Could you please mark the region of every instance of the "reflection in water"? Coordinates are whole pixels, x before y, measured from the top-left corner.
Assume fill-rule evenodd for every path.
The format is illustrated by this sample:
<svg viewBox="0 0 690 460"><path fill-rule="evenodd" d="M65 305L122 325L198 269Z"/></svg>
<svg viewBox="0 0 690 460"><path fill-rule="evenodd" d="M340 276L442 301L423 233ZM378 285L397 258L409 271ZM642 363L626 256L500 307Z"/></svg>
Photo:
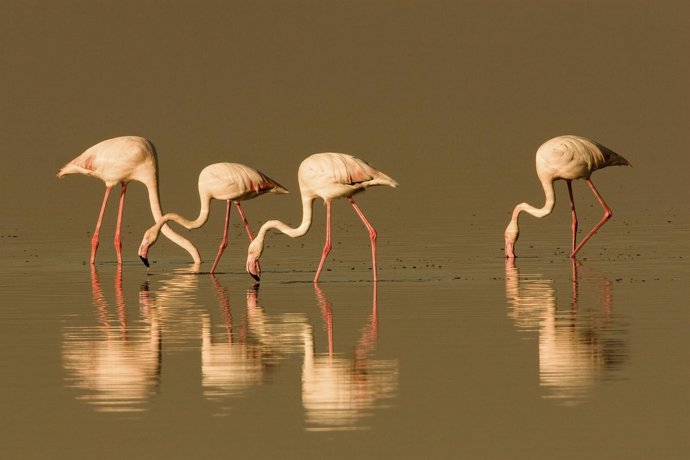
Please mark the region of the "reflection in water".
<svg viewBox="0 0 690 460"><path fill-rule="evenodd" d="M199 264L191 264L187 267L175 269L169 274L157 281L153 290L153 303L157 312L162 333L165 338L166 352L179 352L198 347L202 325L202 318L207 309L197 301L200 277L198 276Z"/></svg>
<svg viewBox="0 0 690 460"><path fill-rule="evenodd" d="M304 331L304 360L302 376L302 398L308 430L346 430L364 428L358 425L358 420L371 414L374 408L383 407L380 401L392 398L396 395L398 384L398 360L375 360L370 358L375 349L378 331L377 292L377 283L374 283L372 309L368 324L363 330L352 357L336 356L333 347L333 313L330 303L321 289L315 285L317 299L322 312L328 335L328 352L317 354L315 350L313 335L309 329Z"/></svg>
<svg viewBox="0 0 690 460"><path fill-rule="evenodd" d="M209 308L196 304L200 280L194 268L177 270L171 276L160 280L157 289L149 291L149 281L141 285L139 296L140 319L133 324L127 317L121 267L117 268L115 279L115 311L111 313L96 267L91 268L92 298L97 320L96 326L67 327L63 335L63 364L67 386L79 390L79 398L101 412L134 412L147 410L147 403L158 391L161 382L162 336L167 354L200 349L201 381L199 387L203 397L214 403L214 414L221 415L231 413L227 403L235 398L247 396L248 390L263 383L289 360L297 361L302 358L302 398L307 430L348 430L365 428L360 422L396 395L398 384L398 364L396 360L373 360L378 333L377 284L373 288L372 312L352 355L334 352L333 310L323 291L315 285L316 296L328 335L328 350L316 354L313 330L305 313L267 313L259 303L257 286L246 291L246 307L239 311L232 311L229 293L215 276L211 275L217 305ZM211 313L218 308L221 315Z"/></svg>
<svg viewBox="0 0 690 460"><path fill-rule="evenodd" d="M581 403L588 397L594 385L601 379L610 378L610 373L621 366L626 354L623 331L616 323L612 315L611 283L606 277L593 276L588 280L599 286L594 309L580 300L578 267L580 262L572 260L572 277L571 306L566 310L559 310L553 281L538 275L521 275L513 260L506 259L506 297L512 306L509 315L520 330L539 331L539 363L540 385L545 390L544 398L555 399L564 404L572 405Z"/></svg>
<svg viewBox="0 0 690 460"><path fill-rule="evenodd" d="M117 322L112 321L107 302L102 290L97 269L92 265L91 274L92 299L100 325L94 327L68 328L63 334L63 363L68 387L77 388L83 392L78 398L94 405L97 411L112 412L131 412L144 410L143 404L158 392L161 363L161 334L155 310L151 309L147 283L141 286L139 298L144 325L133 328L127 324L126 311L122 287L122 266L118 266L115 281L115 295L117 307Z"/></svg>
<svg viewBox="0 0 690 460"><path fill-rule="evenodd" d="M201 363L203 392L206 397L212 399L238 395L246 388L261 382L262 372L261 360L256 348L246 343L246 331L242 328L237 339L233 330L232 314L227 289L220 285L216 277L211 274L217 293L218 299L225 321L225 340L214 344L210 315L206 314L203 318L202 331Z"/></svg>
<svg viewBox="0 0 690 460"><path fill-rule="evenodd" d="M246 314L238 326L234 324L227 290L218 281L216 277L211 275L225 322L220 340L213 334L210 315L206 314L203 319L201 360L203 393L205 397L215 400L240 395L251 386L262 383L266 372L286 357L300 352L302 332L307 328L306 316L302 314L267 315L264 310L258 303L258 288L250 289L247 293Z"/></svg>

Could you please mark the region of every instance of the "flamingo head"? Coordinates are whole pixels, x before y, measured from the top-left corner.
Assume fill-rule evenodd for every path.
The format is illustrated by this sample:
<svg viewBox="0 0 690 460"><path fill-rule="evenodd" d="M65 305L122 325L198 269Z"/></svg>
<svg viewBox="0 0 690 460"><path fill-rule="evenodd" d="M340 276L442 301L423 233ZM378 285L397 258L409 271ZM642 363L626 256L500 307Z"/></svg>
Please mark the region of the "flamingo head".
<svg viewBox="0 0 690 460"><path fill-rule="evenodd" d="M511 222L506 229L504 234L505 242L505 257L511 259L515 258L514 246L519 236L519 230L517 222L511 221Z"/></svg>
<svg viewBox="0 0 690 460"><path fill-rule="evenodd" d="M246 264L246 270L256 281L260 281L260 277L261 271L259 261L261 254L263 248L261 242L257 237L249 246Z"/></svg>
<svg viewBox="0 0 690 460"><path fill-rule="evenodd" d="M148 229L145 233L138 251L138 255L147 268L150 266L148 259L148 251L151 246L156 242L159 233L155 227L153 227Z"/></svg>

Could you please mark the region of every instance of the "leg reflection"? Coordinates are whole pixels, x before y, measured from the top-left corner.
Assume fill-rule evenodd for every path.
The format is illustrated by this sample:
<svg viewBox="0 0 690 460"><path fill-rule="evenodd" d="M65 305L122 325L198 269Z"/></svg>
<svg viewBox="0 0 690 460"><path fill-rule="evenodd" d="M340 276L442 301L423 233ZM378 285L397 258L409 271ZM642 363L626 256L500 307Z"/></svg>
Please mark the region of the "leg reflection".
<svg viewBox="0 0 690 460"><path fill-rule="evenodd" d="M571 270L571 308L567 310L558 310L554 282L539 275L521 275L513 260L507 260L505 269L506 296L511 308L509 314L519 329L525 331L537 331L539 335L539 367L540 383L545 391L544 397L556 399L566 404L577 404L586 399L597 382L610 375L610 371L620 364L625 353L623 340L620 336L623 330L610 321L611 301L610 283L606 277L596 276L587 279L587 285L603 286L604 296L598 296L594 302L589 299L590 289L584 297L580 289L580 263L573 260Z"/></svg>
<svg viewBox="0 0 690 460"><path fill-rule="evenodd" d="M138 412L146 409L145 403L158 391L160 372L161 340L158 320L155 312L148 311L146 295L140 292L140 307L145 320L130 326L127 321L125 296L123 290L121 266L115 272L115 301L117 305L117 327L112 327L107 299L101 287L99 273L92 264L91 273L91 293L99 326L68 326L63 333L62 354L66 385L77 390L80 394L76 397L93 406L96 411Z"/></svg>
<svg viewBox="0 0 690 460"><path fill-rule="evenodd" d="M355 348L354 357L340 356L333 350L333 310L329 301L324 292L315 283L315 295L323 316L328 335L329 347L328 355L315 353L314 337L310 329L304 331L304 362L302 372L302 398L308 430L345 430L367 428L361 425L361 419L370 415L374 409L382 406L384 401L395 396L398 385L398 360L376 360L371 357L375 350L378 328L377 283L374 282L372 309L367 326L363 330Z"/></svg>
<svg viewBox="0 0 690 460"><path fill-rule="evenodd" d="M204 396L210 399L216 399L240 396L249 388L262 382L264 371L261 349L258 344L248 342L245 333L236 341L233 332L233 317L227 290L218 280L215 275L211 275L216 293L216 297L224 319L225 336L223 340L215 341L210 314L204 314L202 318L202 335L201 362L202 384Z"/></svg>

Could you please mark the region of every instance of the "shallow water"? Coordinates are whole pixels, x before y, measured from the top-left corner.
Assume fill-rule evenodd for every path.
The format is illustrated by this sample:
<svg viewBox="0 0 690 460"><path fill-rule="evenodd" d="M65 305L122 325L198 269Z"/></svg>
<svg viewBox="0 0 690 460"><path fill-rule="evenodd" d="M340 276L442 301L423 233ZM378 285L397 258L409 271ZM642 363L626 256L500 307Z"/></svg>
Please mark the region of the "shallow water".
<svg viewBox="0 0 690 460"><path fill-rule="evenodd" d="M498 256L470 261L449 255L443 268L428 266L419 258L406 268L383 249L379 283L371 283L365 270L353 270L335 260L318 287L311 283L312 270L272 270L268 265L260 288L244 273L196 274L182 264L158 262L149 272L135 261L126 261L121 269L107 259L93 267L77 262L88 252L88 238L64 240L66 261L27 255L11 258L2 275L2 360L5 364L2 403L8 416L4 451L12 457L70 456L216 458L232 453L258 458L316 456L319 448L331 448L333 457L434 457L547 458L580 458L586 451L606 459L626 452L625 458L681 458L689 446L686 439L689 366L688 362L688 260L658 246L659 255L629 261L598 258L571 263L566 257L524 257L511 266ZM19 237L2 239L4 254L24 254L23 248L41 245ZM293 249L277 242L272 249L288 255Z"/></svg>
<svg viewBox="0 0 690 460"><path fill-rule="evenodd" d="M687 185L690 110L689 7L687 2L469 1L284 2L10 1L0 6L0 42L3 46L0 170L0 370L0 458L296 458L685 459L690 451L690 333L690 196ZM220 161L242 162L261 170L291 190L291 195L260 197L243 205L252 229L275 217L295 226L301 218L296 170L303 157L320 151L341 151L365 158L401 183L397 189L378 187L355 197L378 232L379 283L373 284L367 233L345 200L333 204L333 249L317 287L311 282L324 243L324 207L316 202L312 231L300 240L271 234L261 261L264 274L258 288L244 270L247 240L236 214L231 214L230 243L214 277L207 273L221 240L224 204L215 202L207 225L187 235L199 248L205 263L193 268L187 255L162 237L151 250L149 271L137 260L136 249L152 220L144 187L134 182L128 187L123 230L123 266L117 267L113 246L117 190L105 214L96 266L88 264L91 235L103 194L103 183L84 177L54 178L59 168L93 143L126 133L147 136L158 148L162 208L193 218L198 213L197 174L206 165ZM503 259L503 232L515 204L524 201L540 206L545 198L534 172L534 152L544 140L564 133L591 137L625 156L635 167L598 170L591 178L615 214L572 263L568 257L570 215L565 184L556 183L557 207L546 219L523 216L515 266ZM581 237L601 218L602 210L582 180L574 183Z"/></svg>

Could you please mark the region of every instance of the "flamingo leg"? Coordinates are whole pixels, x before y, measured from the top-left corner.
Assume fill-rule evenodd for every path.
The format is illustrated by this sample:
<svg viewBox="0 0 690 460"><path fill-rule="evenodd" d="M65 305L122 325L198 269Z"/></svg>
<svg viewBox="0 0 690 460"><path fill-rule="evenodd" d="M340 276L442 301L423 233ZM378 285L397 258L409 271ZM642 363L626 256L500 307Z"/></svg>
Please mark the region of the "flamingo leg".
<svg viewBox="0 0 690 460"><path fill-rule="evenodd" d="M571 180L567 180L567 184L570 201L571 205L572 223L572 240L571 253L575 251L576 245L576 239L578 224L575 206Z"/></svg>
<svg viewBox="0 0 690 460"><path fill-rule="evenodd" d="M377 281L377 275L376 252L376 245L377 233L376 231L366 218L363 213L358 206L351 197L348 197L349 200L354 209L366 227L369 233L371 247L372 259L372 269L373 273L374 281Z"/></svg>
<svg viewBox="0 0 690 460"><path fill-rule="evenodd" d="M571 305L574 312L578 311L577 310L578 300L578 270L579 262L575 258L571 259L571 266L572 274Z"/></svg>
<svg viewBox="0 0 690 460"><path fill-rule="evenodd" d="M210 272L212 274L214 273L216 268L223 253L228 244L228 234L229 222L231 206L231 200L227 200L226 205L226 214L224 226L224 233L223 238L221 243L215 260Z"/></svg>
<svg viewBox="0 0 690 460"><path fill-rule="evenodd" d="M99 237L102 220L110 193L112 187L106 187L105 193L96 226L93 234L91 244L92 246L90 263L95 265L95 260L97 249L99 245Z"/></svg>
<svg viewBox="0 0 690 460"><path fill-rule="evenodd" d="M126 192L127 184L123 182L121 186L121 193L115 234L114 239L114 244L116 251L117 256L118 264L122 264L122 257L121 250L122 246L121 241L121 228L125 196Z"/></svg>
<svg viewBox="0 0 690 460"><path fill-rule="evenodd" d="M235 205L239 213L244 225L249 238L250 242L253 241L254 237L253 233L244 214L241 206L239 202L235 202Z"/></svg>
<svg viewBox="0 0 690 460"><path fill-rule="evenodd" d="M239 213L241 218L244 225L250 241L251 243L254 239L254 235L251 229L245 216L242 208L239 202L235 202L236 207ZM260 265L260 263L257 259L256 263L258 269L261 270Z"/></svg>
<svg viewBox="0 0 690 460"><path fill-rule="evenodd" d="M570 257L574 258L577 253L584 245L599 229L605 223L610 219L612 215L612 211L609 207L605 202L599 193L590 179L586 179L586 181L590 187L592 191L604 210L604 215L598 224L588 233L574 250Z"/></svg>
<svg viewBox="0 0 690 460"><path fill-rule="evenodd" d="M317 283L324 264L325 260L331 249L331 204L330 200L325 202L327 215L326 218L326 239L322 254L322 256L316 273L313 282Z"/></svg>

